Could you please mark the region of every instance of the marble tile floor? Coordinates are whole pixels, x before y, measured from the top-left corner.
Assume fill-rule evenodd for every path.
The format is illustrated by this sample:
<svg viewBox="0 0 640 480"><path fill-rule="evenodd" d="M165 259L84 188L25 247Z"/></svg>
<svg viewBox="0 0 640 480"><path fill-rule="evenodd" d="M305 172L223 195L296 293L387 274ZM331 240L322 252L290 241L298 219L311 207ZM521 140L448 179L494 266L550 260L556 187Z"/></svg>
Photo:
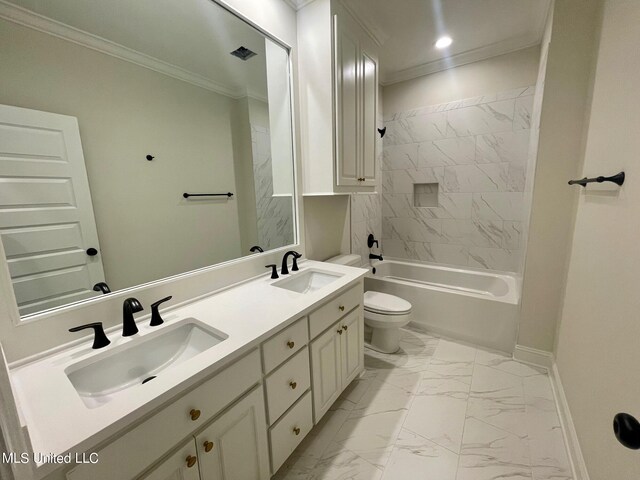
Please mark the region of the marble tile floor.
<svg viewBox="0 0 640 480"><path fill-rule="evenodd" d="M438 338L413 329L403 329L400 354L388 355L365 350L365 373L350 385L273 478L280 480L418 480L570 480L572 476L549 378L545 371L517 362L506 356L464 344Z"/></svg>

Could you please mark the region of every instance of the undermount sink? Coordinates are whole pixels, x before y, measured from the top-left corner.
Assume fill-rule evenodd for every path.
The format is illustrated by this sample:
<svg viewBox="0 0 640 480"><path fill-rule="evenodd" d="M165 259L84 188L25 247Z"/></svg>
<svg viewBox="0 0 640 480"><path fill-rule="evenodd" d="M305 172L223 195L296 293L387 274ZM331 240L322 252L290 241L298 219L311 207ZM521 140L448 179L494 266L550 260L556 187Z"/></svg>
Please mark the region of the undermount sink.
<svg viewBox="0 0 640 480"><path fill-rule="evenodd" d="M299 293L309 293L314 292L328 285L342 276L343 275L331 273L318 270L308 270L298 273L294 273L291 277L280 280L273 283L273 286Z"/></svg>
<svg viewBox="0 0 640 480"><path fill-rule="evenodd" d="M126 344L119 348L68 367L65 372L87 408L96 408L107 403L127 389L139 386L152 380L166 370L190 359L225 340L228 335L205 326L196 320L191 318L178 324L164 327L163 331Z"/></svg>

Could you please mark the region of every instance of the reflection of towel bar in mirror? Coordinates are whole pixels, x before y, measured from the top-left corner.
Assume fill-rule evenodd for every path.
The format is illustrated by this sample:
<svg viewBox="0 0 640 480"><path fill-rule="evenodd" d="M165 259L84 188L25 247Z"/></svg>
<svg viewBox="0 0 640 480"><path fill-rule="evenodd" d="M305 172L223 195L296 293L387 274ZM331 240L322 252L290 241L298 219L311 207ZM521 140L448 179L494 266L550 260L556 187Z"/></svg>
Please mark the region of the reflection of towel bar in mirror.
<svg viewBox="0 0 640 480"><path fill-rule="evenodd" d="M195 197L216 196L225 196L230 198L234 195L232 192L222 193L208 193L194 194L186 193L187 192L183 193L183 197L187 199L190 197Z"/></svg>

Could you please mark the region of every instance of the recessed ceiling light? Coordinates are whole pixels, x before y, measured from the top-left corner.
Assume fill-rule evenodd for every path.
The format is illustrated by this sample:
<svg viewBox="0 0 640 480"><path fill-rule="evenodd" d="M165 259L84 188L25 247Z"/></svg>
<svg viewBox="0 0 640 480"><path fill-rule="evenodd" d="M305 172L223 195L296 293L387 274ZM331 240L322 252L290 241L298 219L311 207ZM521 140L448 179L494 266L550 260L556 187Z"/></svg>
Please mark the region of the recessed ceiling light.
<svg viewBox="0 0 640 480"><path fill-rule="evenodd" d="M435 46L436 48L441 49L448 47L452 44L452 40L451 37L447 36L442 36L444 37L441 37L436 41Z"/></svg>

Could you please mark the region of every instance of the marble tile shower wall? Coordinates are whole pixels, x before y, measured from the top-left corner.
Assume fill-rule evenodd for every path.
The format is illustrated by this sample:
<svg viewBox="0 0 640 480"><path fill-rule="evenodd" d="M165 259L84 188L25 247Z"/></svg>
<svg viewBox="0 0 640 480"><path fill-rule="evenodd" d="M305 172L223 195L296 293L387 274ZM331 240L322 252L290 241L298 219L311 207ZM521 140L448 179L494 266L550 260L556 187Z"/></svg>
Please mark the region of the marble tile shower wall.
<svg viewBox="0 0 640 480"><path fill-rule="evenodd" d="M493 94L397 113L386 117L382 165L382 234L384 255L423 261L504 271L517 271L522 253L523 202L534 86L530 86ZM438 204L432 207L416 207L414 201L414 185L437 184Z"/></svg>
<svg viewBox="0 0 640 480"><path fill-rule="evenodd" d="M292 196L273 196L273 178L270 134L268 129L251 124L251 133L254 183L256 204L258 244L266 251L293 243L293 211Z"/></svg>
<svg viewBox="0 0 640 480"><path fill-rule="evenodd" d="M362 257L363 265L369 263L368 255L370 251L377 254L381 253L381 249L376 249L370 250L367 245L367 238L369 234L373 234L382 248L381 236L382 238L382 215L381 198L380 194L382 182L381 168L383 152L383 139L377 136L376 149L377 160L376 164L378 184L375 193L351 194L351 252ZM379 116L377 121L380 126L383 122L383 118Z"/></svg>

